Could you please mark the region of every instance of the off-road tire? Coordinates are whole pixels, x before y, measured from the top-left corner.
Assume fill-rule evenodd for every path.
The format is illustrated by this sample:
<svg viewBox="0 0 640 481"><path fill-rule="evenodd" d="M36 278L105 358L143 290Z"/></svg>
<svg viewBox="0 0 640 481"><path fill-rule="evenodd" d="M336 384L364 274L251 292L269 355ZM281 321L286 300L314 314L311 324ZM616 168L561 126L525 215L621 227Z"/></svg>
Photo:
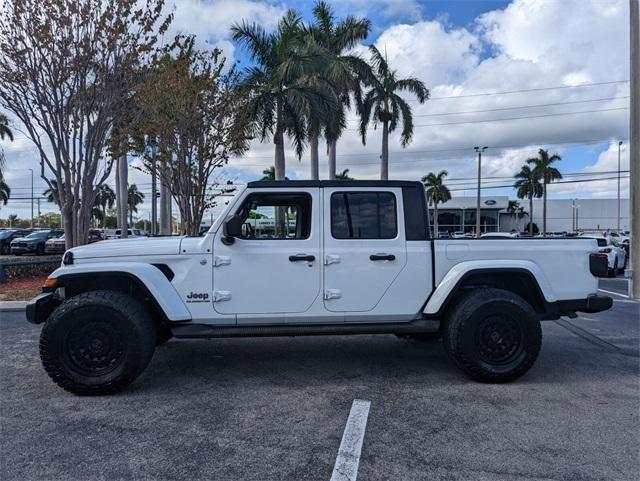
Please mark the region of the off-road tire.
<svg viewBox="0 0 640 481"><path fill-rule="evenodd" d="M524 375L531 367L537 358L541 347L542 337L540 322L536 313L530 304L517 295L509 291L493 288L482 288L472 290L464 294L448 312L444 328L443 343L446 351L450 357L468 376L477 381L491 383L500 383L512 381Z"/></svg>
<svg viewBox="0 0 640 481"><path fill-rule="evenodd" d="M45 254L45 245L43 244L39 244L36 248L35 255L39 256Z"/></svg>
<svg viewBox="0 0 640 481"><path fill-rule="evenodd" d="M169 341L173 336L171 331L169 327L163 324L158 324L156 327L156 341L155 346L157 347L163 345Z"/></svg>
<svg viewBox="0 0 640 481"><path fill-rule="evenodd" d="M152 358L156 342L156 327L148 313L140 303L128 295L114 291L93 291L80 294L65 301L55 309L43 327L40 338L40 356L45 370L54 382L64 389L78 395L100 395L113 393L124 389L142 373Z"/></svg>

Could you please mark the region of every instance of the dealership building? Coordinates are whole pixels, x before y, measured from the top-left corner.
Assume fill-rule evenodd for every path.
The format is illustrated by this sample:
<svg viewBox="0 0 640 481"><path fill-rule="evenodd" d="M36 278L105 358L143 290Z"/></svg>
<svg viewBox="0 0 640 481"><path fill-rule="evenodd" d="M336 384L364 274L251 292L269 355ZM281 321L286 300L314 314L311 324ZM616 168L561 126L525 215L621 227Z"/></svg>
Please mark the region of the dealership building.
<svg viewBox="0 0 640 481"><path fill-rule="evenodd" d="M609 198L595 199L547 199L547 232L557 232L583 230L617 230L618 200ZM507 232L514 229L522 232L529 221L529 215L517 217L507 211L509 200L508 196L482 196L481 201L481 211L480 216L482 232ZM438 223L440 232L471 232L475 230L476 220L476 207L477 197L456 197L445 203L438 205ZM629 207L629 199L620 199L620 230L630 230ZM542 199L534 199L533 212L533 221L541 230L543 205ZM530 202L526 199L517 199L520 205L528 214ZM433 216L433 205L429 211Z"/></svg>

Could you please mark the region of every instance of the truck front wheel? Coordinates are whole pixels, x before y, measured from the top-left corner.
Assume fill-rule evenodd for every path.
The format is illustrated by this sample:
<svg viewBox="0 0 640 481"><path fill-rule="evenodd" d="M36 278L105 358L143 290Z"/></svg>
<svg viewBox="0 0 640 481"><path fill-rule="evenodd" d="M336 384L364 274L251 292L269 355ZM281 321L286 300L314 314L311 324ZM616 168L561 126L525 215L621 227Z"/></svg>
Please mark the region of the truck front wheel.
<svg viewBox="0 0 640 481"><path fill-rule="evenodd" d="M40 355L45 370L54 382L67 391L80 395L95 395L108 394L124 389L140 375L152 358L156 341L155 325L147 312L140 303L126 294L113 291L94 291L77 295L63 302L51 315L42 329L40 340Z"/></svg>
<svg viewBox="0 0 640 481"><path fill-rule="evenodd" d="M505 290L492 288L473 289L462 296L448 313L444 331L443 343L448 354L465 373L477 381L497 383L515 380L527 372L535 362L541 346L542 334L539 320L531 305L514 293Z"/></svg>

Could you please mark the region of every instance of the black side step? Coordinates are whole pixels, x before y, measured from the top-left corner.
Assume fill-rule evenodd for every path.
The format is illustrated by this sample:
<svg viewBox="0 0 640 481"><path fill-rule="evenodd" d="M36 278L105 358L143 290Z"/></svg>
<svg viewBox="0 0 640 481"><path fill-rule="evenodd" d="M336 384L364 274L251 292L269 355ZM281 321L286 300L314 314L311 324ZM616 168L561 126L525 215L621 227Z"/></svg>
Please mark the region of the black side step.
<svg viewBox="0 0 640 481"><path fill-rule="evenodd" d="M172 335L177 338L218 338L251 337L305 336L357 334L407 334L437 332L441 321L421 319L402 323L319 324L291 325L224 326L215 326L203 324L179 324L171 326Z"/></svg>

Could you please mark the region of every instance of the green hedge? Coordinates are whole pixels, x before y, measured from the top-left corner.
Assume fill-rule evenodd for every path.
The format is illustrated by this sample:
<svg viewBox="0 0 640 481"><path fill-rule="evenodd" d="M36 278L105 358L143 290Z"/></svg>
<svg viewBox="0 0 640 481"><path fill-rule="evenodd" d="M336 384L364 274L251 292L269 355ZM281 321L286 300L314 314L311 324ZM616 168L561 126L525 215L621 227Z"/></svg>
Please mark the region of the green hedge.
<svg viewBox="0 0 640 481"><path fill-rule="evenodd" d="M19 258L3 259L0 264L4 264L5 281L11 279L35 276L39 276L46 277L57 268L60 266L61 261L61 257L53 257L49 258ZM27 262L35 260L40 261L51 260L51 263L31 265Z"/></svg>

